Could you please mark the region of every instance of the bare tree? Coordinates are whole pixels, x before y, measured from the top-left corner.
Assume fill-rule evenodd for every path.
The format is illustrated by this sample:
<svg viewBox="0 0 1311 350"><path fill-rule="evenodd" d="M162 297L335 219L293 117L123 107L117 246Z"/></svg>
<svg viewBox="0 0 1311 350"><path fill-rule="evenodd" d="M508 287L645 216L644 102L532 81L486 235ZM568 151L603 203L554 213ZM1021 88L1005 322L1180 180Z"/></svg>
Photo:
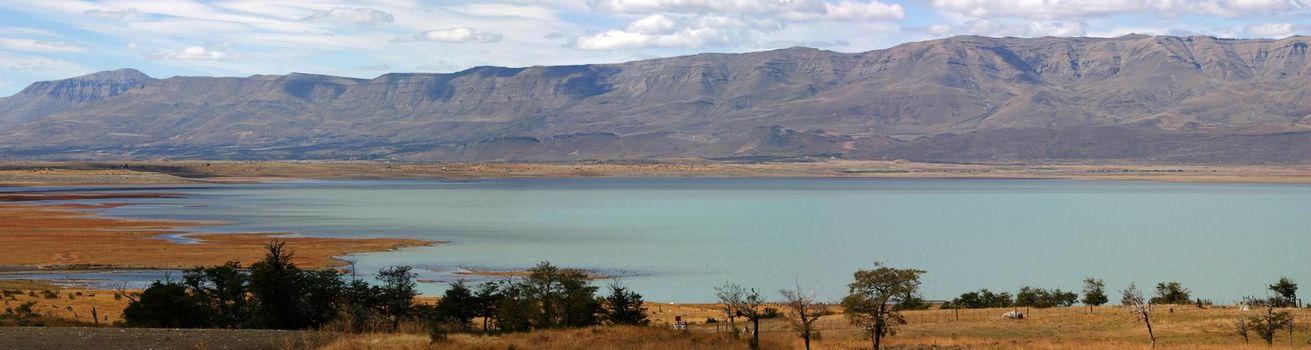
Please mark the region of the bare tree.
<svg viewBox="0 0 1311 350"><path fill-rule="evenodd" d="M752 324L750 346L752 350L759 350L759 324L764 315L763 306L765 302L757 290L753 288L748 289L732 283L728 283L723 286L716 288L717 294L723 304L730 306L725 309L731 309L733 313L730 317L735 316L739 316L747 318ZM734 325L731 321L729 325Z"/></svg>
<svg viewBox="0 0 1311 350"><path fill-rule="evenodd" d="M780 291L787 305L792 309L789 315L789 319L792 327L804 341L806 350L810 350L810 345L812 336L816 331L816 323L819 318L829 314L828 305L824 303L815 301L813 296L805 294L798 284L795 288L790 290L786 289Z"/></svg>
<svg viewBox="0 0 1311 350"><path fill-rule="evenodd" d="M1249 335L1249 328L1245 318L1240 318L1235 319L1232 323L1232 332L1237 335L1243 338L1244 343L1248 343L1250 338Z"/></svg>
<svg viewBox="0 0 1311 350"><path fill-rule="evenodd" d="M139 301L131 295L128 291L126 283L121 283L114 287L114 293L123 297L129 300L129 303L136 303Z"/></svg>
<svg viewBox="0 0 1311 350"><path fill-rule="evenodd" d="M1150 316L1150 306L1145 300L1141 291L1136 288L1135 284L1131 283L1128 288L1122 291L1122 304L1141 321L1146 325L1151 342L1153 348L1156 344L1156 340L1152 328Z"/></svg>
<svg viewBox="0 0 1311 350"><path fill-rule="evenodd" d="M717 297L720 301L723 310L729 322L729 326L732 330L732 337L737 338L740 332L735 323L738 313L736 308L745 298L746 290L737 284L727 283L723 286L719 287L715 287Z"/></svg>

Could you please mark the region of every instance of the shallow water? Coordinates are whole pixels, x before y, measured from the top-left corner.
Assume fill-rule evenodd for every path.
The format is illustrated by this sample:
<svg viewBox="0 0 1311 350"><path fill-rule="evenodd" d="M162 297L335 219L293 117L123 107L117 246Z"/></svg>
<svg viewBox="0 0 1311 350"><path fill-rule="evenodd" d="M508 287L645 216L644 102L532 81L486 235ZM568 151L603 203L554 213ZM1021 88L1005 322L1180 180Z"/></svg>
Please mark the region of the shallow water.
<svg viewBox="0 0 1311 350"><path fill-rule="evenodd" d="M233 224L198 228L218 232L286 232L311 235L416 237L450 242L442 245L354 256L363 272L391 265L414 265L426 281L449 281L460 277L450 273L461 268L494 270L521 269L545 260L564 266L585 268L616 276L651 300L688 302L713 300L713 287L728 281L762 289L770 298L796 282L830 300L842 295L854 269L870 267L874 261L927 270L923 286L926 298L945 299L978 288L1013 291L1024 285L1077 290L1083 277L1101 277L1115 290L1133 282L1147 288L1161 281L1180 281L1198 296L1226 304L1245 295L1266 296L1265 286L1283 275L1310 282L1311 186L1279 184L1206 184L1039 180L765 179L528 179L457 182L418 180L356 181L318 181L180 189L186 198L125 200L144 204L104 210L105 215L138 218L222 220ZM425 293L440 293L443 283L424 283Z"/></svg>

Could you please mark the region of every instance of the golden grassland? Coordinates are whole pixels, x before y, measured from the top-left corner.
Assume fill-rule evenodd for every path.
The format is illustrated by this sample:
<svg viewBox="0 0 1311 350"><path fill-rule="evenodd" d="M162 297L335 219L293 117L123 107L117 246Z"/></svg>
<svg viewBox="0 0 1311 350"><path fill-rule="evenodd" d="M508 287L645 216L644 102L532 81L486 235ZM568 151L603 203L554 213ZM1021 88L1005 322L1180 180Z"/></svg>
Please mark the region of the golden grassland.
<svg viewBox="0 0 1311 350"><path fill-rule="evenodd" d="M511 349L555 350L578 349L607 350L652 350L675 349L698 350L748 349L746 343L739 339L734 339L725 334L703 333L683 333L662 328L629 326L608 326L577 329L548 330L497 336L468 335L464 334L451 335L445 340L432 342L428 336L407 334L380 334L348 336L321 348L321 350L350 350L383 349L406 350L432 349L500 350ZM778 348L775 344L766 343L767 347Z"/></svg>
<svg viewBox="0 0 1311 350"><path fill-rule="evenodd" d="M0 290L8 291L0 302L0 310L14 309L27 302L37 302L33 307L34 314L51 319L59 319L87 325L111 325L122 320L122 313L128 302L127 298L115 295L116 291L72 288L65 288L40 281L16 280L0 280ZM98 320L92 318L93 308Z"/></svg>
<svg viewBox="0 0 1311 350"><path fill-rule="evenodd" d="M716 162L700 160L676 160L637 162L511 163L413 163L370 161L169 161L87 162L0 162L0 186L185 184L265 181L281 179L429 178L460 179L538 177L840 177L863 178L1017 178L1051 179L1136 180L1205 182L1311 182L1311 165L1186 165L1139 163L1113 164L946 164L899 161L865 161L832 159L806 162Z"/></svg>
<svg viewBox="0 0 1311 350"><path fill-rule="evenodd" d="M1150 349L1145 327L1133 315L1118 307L1103 306L1089 310L1086 306L1027 310L1025 320L1003 320L1000 315L1012 309L931 310L903 312L908 324L901 326L896 335L885 339L885 344L892 349ZM717 304L648 303L647 308L654 325L650 327L598 327L579 329L548 330L498 336L451 334L446 341L431 343L420 327L410 327L413 333L346 335L322 349L335 350L358 349L651 349L746 349L745 335L734 340ZM1250 344L1232 332L1232 320L1254 315L1262 310L1245 311L1235 307L1210 307L1202 309L1189 305L1171 306L1157 305L1151 314L1160 349L1255 349L1268 347L1252 333ZM38 315L88 323L91 307L96 307L104 325L120 320L127 298L116 299L113 291L61 288L38 281L0 281L0 289L22 291L7 298L3 307L13 307L27 301L35 301ZM839 313L821 318L818 328L822 336L811 344L814 349L869 349L869 341ZM802 344L789 327L784 317L762 321L762 343L765 349L801 349ZM1291 339L1294 348L1310 348L1311 309L1294 309L1297 324ZM692 323L686 332L673 331L668 327L677 315ZM1275 347L1285 348L1290 346L1287 330L1276 335ZM58 294L57 298L47 298L40 293L46 289ZM705 323L709 317L718 318L719 323ZM435 302L434 298L422 298L423 303ZM737 327L748 324L739 317ZM783 305L770 305L785 312Z"/></svg>
<svg viewBox="0 0 1311 350"><path fill-rule="evenodd" d="M905 313L909 323L901 327L897 335L885 339L885 345L891 349L1150 349L1146 328L1125 310L1114 307L1098 307L1090 313L1087 307L1030 309L1030 318L1023 320L1004 320L999 316L1010 309L961 310L958 320L953 310L910 311ZM665 305L668 312L662 313L653 305L649 305L657 325L652 327L602 327L568 330L550 330L500 336L452 335L447 340L430 344L428 336L404 334L379 334L348 336L324 348L332 350L361 349L549 349L746 349L745 336L733 339L723 324L704 324L704 318L690 316L696 312L709 316L719 312L713 305ZM1158 306L1153 315L1158 340L1157 349L1256 349L1268 347L1253 334L1249 344L1231 331L1232 320L1261 312L1219 307L1200 309L1190 306ZM814 349L869 349L869 342L859 330L850 326L840 314L822 317L819 328L823 338L811 342ZM802 341L792 333L783 319L770 319L762 323L762 347L766 349L802 349ZM694 323L686 333L671 330L664 325L678 312L687 312ZM1296 327L1292 340L1295 348L1311 348L1307 341L1311 336L1305 323ZM1274 343L1276 347L1289 348L1289 338L1285 330L1277 336ZM1311 310L1296 310L1297 318L1311 321ZM738 326L746 324L739 319Z"/></svg>

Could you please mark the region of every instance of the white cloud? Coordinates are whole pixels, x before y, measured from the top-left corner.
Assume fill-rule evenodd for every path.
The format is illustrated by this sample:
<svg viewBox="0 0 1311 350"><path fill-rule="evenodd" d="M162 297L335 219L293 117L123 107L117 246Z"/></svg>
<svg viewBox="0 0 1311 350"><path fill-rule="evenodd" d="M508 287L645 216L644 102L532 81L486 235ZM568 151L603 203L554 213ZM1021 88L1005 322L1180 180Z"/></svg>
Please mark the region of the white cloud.
<svg viewBox="0 0 1311 350"><path fill-rule="evenodd" d="M305 18L306 20L349 24L370 25L392 23L395 19L390 13L370 8L335 7L330 10L324 12L320 12Z"/></svg>
<svg viewBox="0 0 1311 350"><path fill-rule="evenodd" d="M1062 36L1066 37L1075 36L1082 36L1086 34L1083 24L1078 22L1050 21L1035 21L1029 23L1026 28L1028 33L1024 36Z"/></svg>
<svg viewBox="0 0 1311 350"><path fill-rule="evenodd" d="M773 20L744 16L721 16L715 15L695 16L668 14L654 14L632 21L623 30L612 30L593 35L577 38L573 46L581 49L596 50L626 49L656 47L675 48L673 47L694 48L742 41L750 36L752 31L775 31L782 27L781 23Z"/></svg>
<svg viewBox="0 0 1311 350"><path fill-rule="evenodd" d="M653 34L614 30L591 36L579 38L576 45L579 49L620 49L658 47L700 47L710 44L724 43L730 40L729 35L712 28L687 28L675 32L663 34Z"/></svg>
<svg viewBox="0 0 1311 350"><path fill-rule="evenodd" d="M949 34L955 30L951 25L942 23L934 24L927 27L925 29L926 32L933 35L938 36Z"/></svg>
<svg viewBox="0 0 1311 350"><path fill-rule="evenodd" d="M229 42L210 43L205 46L190 46L173 51L166 52L158 57L171 60L199 60L218 61L236 59L237 56L228 52L225 50L233 45Z"/></svg>
<svg viewBox="0 0 1311 350"><path fill-rule="evenodd" d="M489 17L517 17L540 20L551 20L555 19L557 15L556 11L546 7L538 6L497 3L478 3L456 6L448 6L447 9L467 15Z"/></svg>
<svg viewBox="0 0 1311 350"><path fill-rule="evenodd" d="M639 14L662 13L735 15L768 16L796 20L896 20L905 17L905 9L899 4L888 4L875 0L842 0L835 4L821 0L589 0L588 4L594 9L614 13Z"/></svg>
<svg viewBox="0 0 1311 350"><path fill-rule="evenodd" d="M824 12L792 12L785 14L786 18L801 20L848 20L853 21L876 20L899 20L905 18L905 10L898 4L887 4L876 1L863 2L851 0L843 0L835 4L829 3L823 3Z"/></svg>
<svg viewBox="0 0 1311 350"><path fill-rule="evenodd" d="M964 22L959 25L954 25L943 23L935 24L918 30L937 37L953 35L970 34L1009 37L1036 37L1051 36L1066 37L1087 35L1086 24L1080 21L1035 20L1029 21L1019 21L1003 19L999 20L978 19Z"/></svg>
<svg viewBox="0 0 1311 350"><path fill-rule="evenodd" d="M1245 28L1246 34L1257 37L1267 37L1282 38L1293 34L1295 30L1294 25L1290 23L1267 23L1263 24L1250 25Z"/></svg>
<svg viewBox="0 0 1311 350"><path fill-rule="evenodd" d="M626 31L631 32L653 34L670 32L676 29L678 24L674 18L661 14L654 14L634 21L627 25Z"/></svg>
<svg viewBox="0 0 1311 350"><path fill-rule="evenodd" d="M92 70L80 64L64 60L43 57L9 53L5 51L0 51L0 70L6 71L5 78L11 80L11 83L29 83L38 79L44 80L65 78L71 76L86 74Z"/></svg>
<svg viewBox="0 0 1311 350"><path fill-rule="evenodd" d="M136 21L149 19L150 15L135 8L129 8L121 10L110 10L96 9L84 11L83 14L90 17L101 19L128 21Z"/></svg>
<svg viewBox="0 0 1311 350"><path fill-rule="evenodd" d="M785 42L768 36L792 25L810 25L822 22L858 23L863 22L893 22L904 18L907 11L899 4L890 4L875 0L589 0L588 4L594 11L628 15L643 15L620 29L613 29L576 38L572 47L593 50L656 48L700 48L708 46L732 46L747 42Z"/></svg>
<svg viewBox="0 0 1311 350"><path fill-rule="evenodd" d="M502 34L487 32L481 32L469 27L458 27L445 29L424 31L415 37L420 41L429 41L453 43L464 43L468 42L485 43L492 43L501 41L503 38Z"/></svg>
<svg viewBox="0 0 1311 350"><path fill-rule="evenodd" d="M37 52L82 52L86 50L83 47L65 42L14 38L0 38L0 48L22 51Z"/></svg>
<svg viewBox="0 0 1311 350"><path fill-rule="evenodd" d="M26 59L22 59L11 62L5 67L7 69L25 71L70 71L80 69L79 65L70 62L59 60L44 58L30 58Z"/></svg>
<svg viewBox="0 0 1311 350"><path fill-rule="evenodd" d="M1094 17L1133 12L1150 12L1171 16L1182 14L1196 14L1229 17L1251 16L1293 11L1303 11L1309 8L1307 0L927 0L932 7L950 16L978 18L1015 17L1038 19L1064 19Z"/></svg>

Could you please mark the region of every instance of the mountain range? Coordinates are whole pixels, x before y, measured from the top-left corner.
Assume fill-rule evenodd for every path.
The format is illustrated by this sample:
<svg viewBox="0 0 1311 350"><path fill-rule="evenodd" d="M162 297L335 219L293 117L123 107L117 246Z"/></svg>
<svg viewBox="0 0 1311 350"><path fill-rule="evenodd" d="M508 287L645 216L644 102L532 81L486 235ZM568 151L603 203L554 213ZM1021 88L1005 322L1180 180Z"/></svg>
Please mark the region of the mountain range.
<svg viewBox="0 0 1311 350"><path fill-rule="evenodd" d="M450 74L390 73L369 80L299 73L242 77L176 77L156 79L131 68L33 84L15 95L0 99L0 159L388 159L418 161L528 161L845 158L977 163L1114 162L1286 164L1311 162L1311 37L1297 36L1278 40L1130 35L1112 38L997 38L966 36L909 43L882 50L848 54L800 47L742 54L704 54L612 64L515 68L478 67Z"/></svg>

